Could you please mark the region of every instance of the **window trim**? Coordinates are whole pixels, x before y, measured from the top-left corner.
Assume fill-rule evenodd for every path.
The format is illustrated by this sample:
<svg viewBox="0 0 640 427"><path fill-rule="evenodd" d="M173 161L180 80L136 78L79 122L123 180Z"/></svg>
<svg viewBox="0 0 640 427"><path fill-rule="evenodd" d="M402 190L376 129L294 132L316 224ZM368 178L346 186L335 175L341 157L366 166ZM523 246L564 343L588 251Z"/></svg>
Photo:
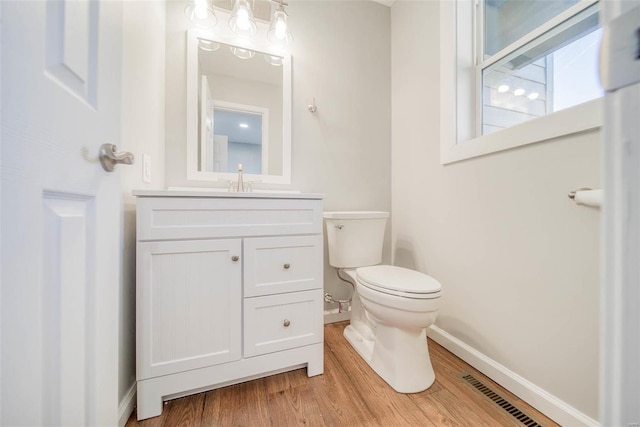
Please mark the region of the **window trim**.
<svg viewBox="0 0 640 427"><path fill-rule="evenodd" d="M479 65L474 75L472 88L460 83L458 64L460 54L457 49L459 38L473 37L474 63L478 64L477 60L481 51L477 43L477 25L470 26L457 25L457 8L464 4L475 9L474 0L454 0L440 3L440 136L441 143L440 158L441 164L448 164L518 147L535 143L547 141L570 135L599 130L602 124L602 98L597 99L563 110L545 115L496 132L471 138L467 140L458 142L461 126L458 110L457 100L462 94L473 106L474 116L471 123L466 123L465 127L471 127L476 132L479 125L479 118L477 108L478 99L480 95L477 90L478 70L486 61ZM592 5L598 0L584 0L566 11L570 11L574 14ZM516 43L520 43L538 30L533 32L510 45L506 49L512 48ZM556 18L567 18L564 13L550 21L557 25ZM504 49L487 59L496 58Z"/></svg>

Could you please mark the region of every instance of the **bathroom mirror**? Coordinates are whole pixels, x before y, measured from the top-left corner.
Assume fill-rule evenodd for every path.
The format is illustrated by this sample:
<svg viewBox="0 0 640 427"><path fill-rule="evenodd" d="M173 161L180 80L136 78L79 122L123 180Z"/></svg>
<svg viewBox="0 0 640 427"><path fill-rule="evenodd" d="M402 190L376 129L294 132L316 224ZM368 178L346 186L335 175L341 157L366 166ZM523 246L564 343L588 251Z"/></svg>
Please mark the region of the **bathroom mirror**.
<svg viewBox="0 0 640 427"><path fill-rule="evenodd" d="M291 167L291 59L289 55L269 47L250 45L246 41L228 40L221 36L199 30L190 30L188 34L187 61L187 179L192 180L207 181L236 180L238 168L242 164L245 180L264 183L289 184Z"/></svg>

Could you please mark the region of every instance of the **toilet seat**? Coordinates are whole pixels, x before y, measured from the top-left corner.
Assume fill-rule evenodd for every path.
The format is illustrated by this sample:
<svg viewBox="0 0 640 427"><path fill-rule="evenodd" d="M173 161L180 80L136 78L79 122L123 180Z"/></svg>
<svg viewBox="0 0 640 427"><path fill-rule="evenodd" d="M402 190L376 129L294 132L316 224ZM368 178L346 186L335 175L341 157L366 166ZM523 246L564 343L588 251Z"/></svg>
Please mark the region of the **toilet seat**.
<svg viewBox="0 0 640 427"><path fill-rule="evenodd" d="M412 270L400 267L388 265L376 265L374 266L358 268L356 271L356 279L359 284L375 291L387 294L406 298L421 299L431 299L441 297L441 284L433 278L425 274Z"/></svg>

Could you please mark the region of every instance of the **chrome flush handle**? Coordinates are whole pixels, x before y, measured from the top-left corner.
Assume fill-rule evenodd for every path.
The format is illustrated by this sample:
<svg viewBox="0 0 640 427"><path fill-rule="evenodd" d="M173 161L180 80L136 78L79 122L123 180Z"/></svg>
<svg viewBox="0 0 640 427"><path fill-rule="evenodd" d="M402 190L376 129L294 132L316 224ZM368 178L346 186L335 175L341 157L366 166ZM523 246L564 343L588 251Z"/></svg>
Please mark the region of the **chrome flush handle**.
<svg viewBox="0 0 640 427"><path fill-rule="evenodd" d="M114 144L106 143L101 146L99 154L99 158L102 166L105 171L109 172L113 172L116 164L125 164L130 165L134 163L134 155L129 152L116 152L117 148Z"/></svg>

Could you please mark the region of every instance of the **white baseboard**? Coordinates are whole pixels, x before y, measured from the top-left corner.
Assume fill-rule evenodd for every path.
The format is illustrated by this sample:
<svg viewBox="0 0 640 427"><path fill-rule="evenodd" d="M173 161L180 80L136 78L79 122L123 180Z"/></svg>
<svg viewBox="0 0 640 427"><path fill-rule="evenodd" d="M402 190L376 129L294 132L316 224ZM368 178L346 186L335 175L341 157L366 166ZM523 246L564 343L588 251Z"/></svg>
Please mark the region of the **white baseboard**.
<svg viewBox="0 0 640 427"><path fill-rule="evenodd" d="M600 426L599 422L593 419L502 365L434 325L427 329L427 335L439 344L514 394L545 415L561 425L574 426L584 426L595 427Z"/></svg>
<svg viewBox="0 0 640 427"><path fill-rule="evenodd" d="M119 405L118 412L118 427L124 427L133 411L135 409L136 397L137 393L136 382L134 382L121 401Z"/></svg>
<svg viewBox="0 0 640 427"><path fill-rule="evenodd" d="M350 311L339 313L338 309L324 310L324 324L333 323L344 321L350 319Z"/></svg>

